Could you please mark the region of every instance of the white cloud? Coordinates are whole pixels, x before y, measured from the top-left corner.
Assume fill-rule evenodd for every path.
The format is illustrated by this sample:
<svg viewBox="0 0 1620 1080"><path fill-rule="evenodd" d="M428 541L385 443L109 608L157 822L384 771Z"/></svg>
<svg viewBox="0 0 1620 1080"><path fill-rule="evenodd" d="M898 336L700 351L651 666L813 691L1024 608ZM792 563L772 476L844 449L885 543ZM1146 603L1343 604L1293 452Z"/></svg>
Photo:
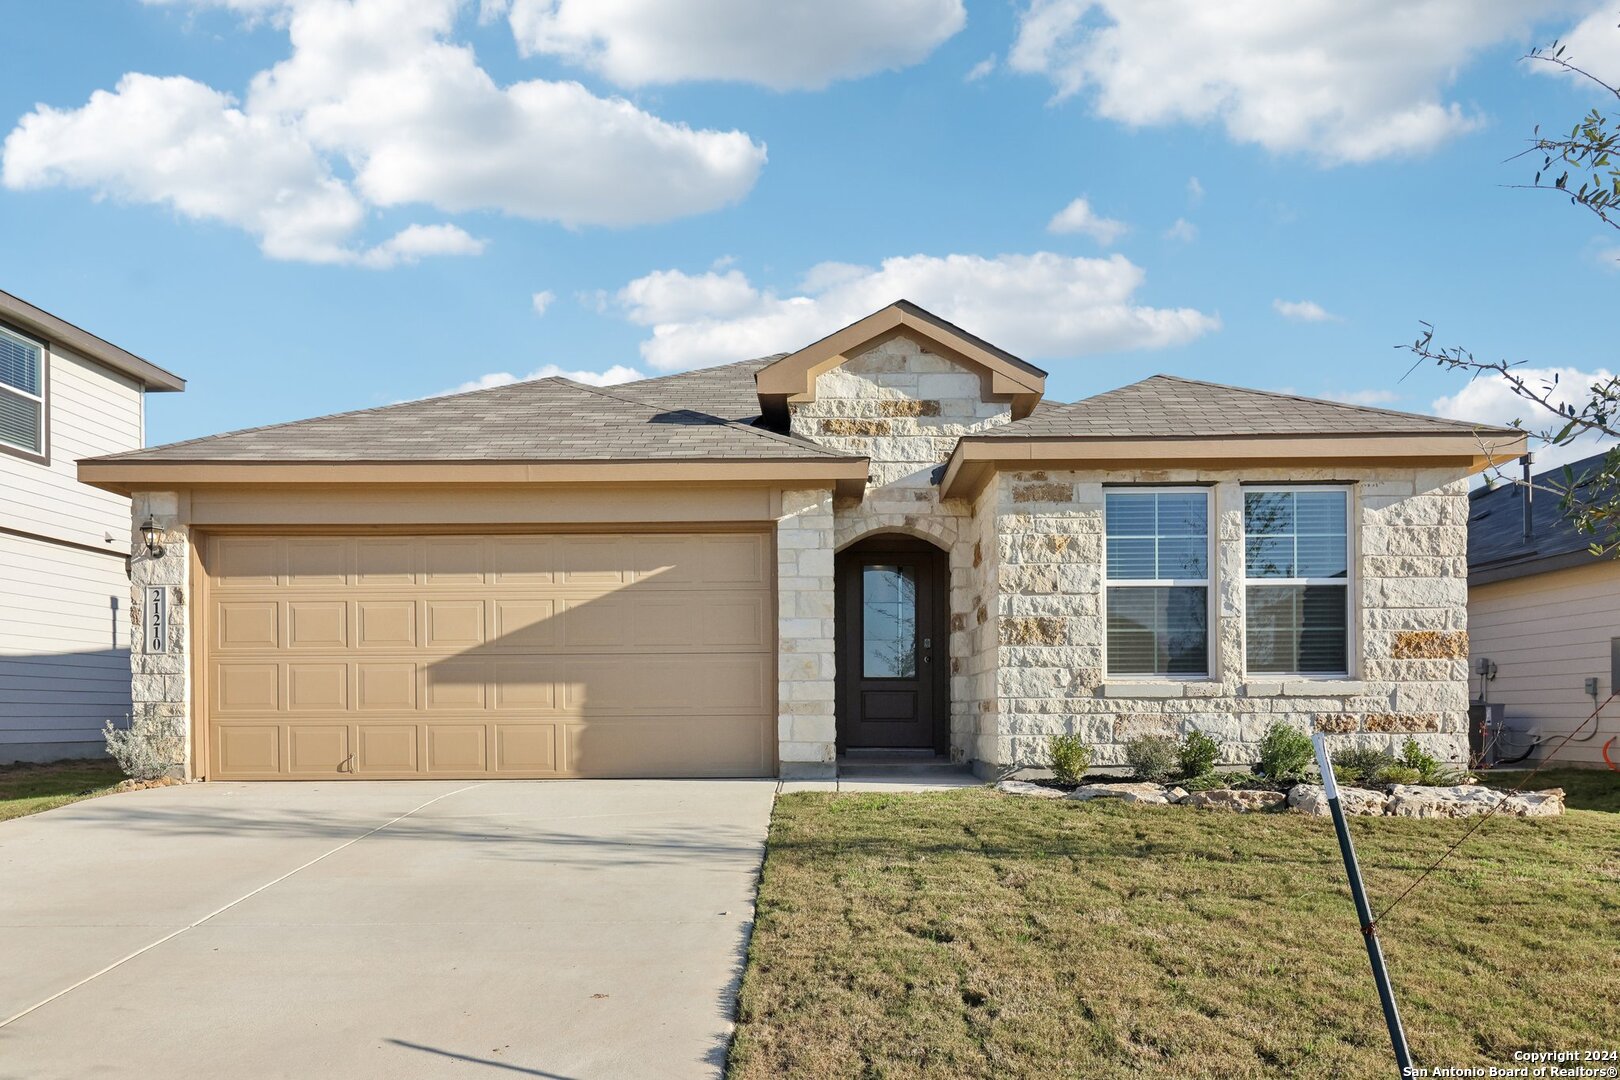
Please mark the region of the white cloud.
<svg viewBox="0 0 1620 1080"><path fill-rule="evenodd" d="M1343 321L1340 317L1329 312L1312 300L1289 301L1278 298L1273 300L1272 308L1285 319L1298 322L1332 322Z"/></svg>
<svg viewBox="0 0 1620 1080"><path fill-rule="evenodd" d="M1474 378L1455 394L1440 397L1431 404L1435 414L1450 418L1506 426L1517 420L1529 431L1555 430L1563 425L1546 409L1517 395L1502 376L1491 374ZM1549 392L1553 403L1577 407L1586 400L1592 385L1612 379L1612 373L1605 369L1586 371L1571 367L1532 368L1520 367L1512 370L1536 393ZM1572 462L1606 449L1613 442L1591 434L1580 436L1562 447L1534 446L1536 471Z"/></svg>
<svg viewBox="0 0 1620 1080"><path fill-rule="evenodd" d="M536 315L543 316L556 298L555 293L550 290L542 290L534 293L531 298L532 307Z"/></svg>
<svg viewBox="0 0 1620 1080"><path fill-rule="evenodd" d="M1578 0L1526 5L1522 0L1254 0L1222 4L1198 0L1032 0L1020 15L1017 37L1007 62L1014 70L1048 77L1060 98L1086 91L1097 114L1132 125L1219 122L1232 139L1277 151L1310 153L1326 163L1364 162L1391 155L1419 151L1481 123L1475 110L1445 93L1456 72L1485 48L1524 36L1534 21L1572 8ZM1579 0L1581 10L1590 10L1590 0Z"/></svg>
<svg viewBox="0 0 1620 1080"><path fill-rule="evenodd" d="M1195 206L1201 203L1205 194L1205 189L1197 176L1190 176L1187 182L1186 189L1189 204Z"/></svg>
<svg viewBox="0 0 1620 1080"><path fill-rule="evenodd" d="M566 370L555 364L546 364L525 375L519 376L509 372L498 372L490 373L428 396L434 397L463 393L541 379L559 377L587 385L601 387L640 380L647 377L634 368L622 365L614 365L601 372L586 370Z"/></svg>
<svg viewBox="0 0 1620 1080"><path fill-rule="evenodd" d="M337 264L356 258L346 243L363 220L364 206L298 129L274 117L245 114L230 97L186 77L123 76L114 91L96 91L79 110L59 110L42 105L24 117L5 140L0 177L9 189L24 190L59 186L92 189L98 197L168 206L187 218L237 225L257 237L267 256Z"/></svg>
<svg viewBox="0 0 1620 1080"><path fill-rule="evenodd" d="M513 0L509 24L523 53L551 55L592 69L618 85L632 87L696 80L746 81L775 89L818 89L838 79L854 78L918 63L965 25L966 13L960 0L821 0L817 3L761 3L756 0L690 0L677 4L662 0Z"/></svg>
<svg viewBox="0 0 1620 1080"><path fill-rule="evenodd" d="M446 224L426 225L412 224L388 240L364 253L358 260L364 266L380 269L413 264L428 256L473 256L482 254L487 245L486 241L473 237L457 226Z"/></svg>
<svg viewBox="0 0 1620 1080"><path fill-rule="evenodd" d="M1612 2L1602 2L1599 7L1559 39L1564 49L1563 58L1613 87L1620 87L1620 13ZM1533 69L1543 73L1554 73L1557 69L1537 63ZM1569 77L1579 79L1578 75L1571 73ZM1597 89L1589 83L1585 83L1588 88Z"/></svg>
<svg viewBox="0 0 1620 1080"><path fill-rule="evenodd" d="M682 322L699 317L729 317L753 308L759 303L760 295L740 270L732 269L723 273L712 271L692 276L676 270L655 271L626 285L616 296L632 321L641 325Z"/></svg>
<svg viewBox="0 0 1620 1080"><path fill-rule="evenodd" d="M626 101L595 96L577 83L535 80L500 86L479 66L471 48L450 41L461 0L189 0L196 4L226 7L284 28L293 46L289 58L253 77L245 102L189 78L127 74L113 91L98 91L78 110L40 106L22 119L5 142L3 180L14 189L60 186L88 189L98 196L171 206L185 216L228 223L253 233L271 258L377 264L354 240L371 208L425 204L446 212L491 210L573 226L639 224L704 212L737 200L749 191L765 161L765 149L741 132L700 131L661 119ZM407 230L410 254L467 253L469 241Z"/></svg>
<svg viewBox="0 0 1620 1080"><path fill-rule="evenodd" d="M718 284L713 274L688 275L676 270L659 271L627 284L617 298L632 322L652 327L640 353L655 370L666 371L706 366L798 348L904 297L1022 356L1057 357L1182 344L1220 327L1219 317L1189 308L1158 308L1131 303L1146 275L1125 257L1077 258L1040 252L989 257L956 254L939 257L923 255L889 258L876 268L836 264L831 272L817 266L805 275L806 288L788 297L755 287L739 274L736 280ZM717 296L714 308L705 308L702 297Z"/></svg>
<svg viewBox="0 0 1620 1080"><path fill-rule="evenodd" d="M964 76L964 81L970 83L979 81L993 73L998 63L997 57L993 54L977 62Z"/></svg>
<svg viewBox="0 0 1620 1080"><path fill-rule="evenodd" d="M1169 239L1190 243L1196 240L1198 235L1198 227L1184 218L1178 218L1172 225L1165 230L1164 236Z"/></svg>
<svg viewBox="0 0 1620 1080"><path fill-rule="evenodd" d="M1048 231L1055 234L1084 234L1103 246L1110 246L1129 230L1127 223L1101 216L1094 211L1085 197L1078 197L1052 217L1047 226Z"/></svg>

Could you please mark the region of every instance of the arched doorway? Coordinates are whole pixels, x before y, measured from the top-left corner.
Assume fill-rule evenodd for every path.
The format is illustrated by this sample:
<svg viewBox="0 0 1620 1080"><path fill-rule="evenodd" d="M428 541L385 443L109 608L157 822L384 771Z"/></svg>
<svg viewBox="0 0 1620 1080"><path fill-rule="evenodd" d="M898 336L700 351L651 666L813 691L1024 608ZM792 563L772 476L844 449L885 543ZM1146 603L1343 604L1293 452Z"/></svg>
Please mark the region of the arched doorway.
<svg viewBox="0 0 1620 1080"><path fill-rule="evenodd" d="M947 752L949 729L948 554L924 540L886 532L869 537L841 551L836 558L837 742L838 752L883 750Z"/></svg>

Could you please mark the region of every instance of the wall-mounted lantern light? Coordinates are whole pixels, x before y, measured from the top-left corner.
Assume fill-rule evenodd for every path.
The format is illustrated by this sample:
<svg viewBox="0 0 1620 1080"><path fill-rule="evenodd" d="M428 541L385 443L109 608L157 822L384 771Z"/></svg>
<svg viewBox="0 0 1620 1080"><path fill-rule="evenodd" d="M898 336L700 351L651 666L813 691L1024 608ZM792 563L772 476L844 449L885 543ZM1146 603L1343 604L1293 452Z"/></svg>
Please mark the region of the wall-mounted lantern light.
<svg viewBox="0 0 1620 1080"><path fill-rule="evenodd" d="M151 515L147 519L140 529L145 548L151 558L160 558L165 553L162 541L163 532Z"/></svg>

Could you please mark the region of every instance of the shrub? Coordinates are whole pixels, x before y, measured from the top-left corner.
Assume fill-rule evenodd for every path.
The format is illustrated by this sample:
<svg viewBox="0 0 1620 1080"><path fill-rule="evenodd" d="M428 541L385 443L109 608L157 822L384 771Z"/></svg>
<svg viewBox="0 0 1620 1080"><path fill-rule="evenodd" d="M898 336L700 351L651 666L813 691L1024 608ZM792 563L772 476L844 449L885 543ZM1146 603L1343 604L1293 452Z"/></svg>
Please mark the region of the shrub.
<svg viewBox="0 0 1620 1080"><path fill-rule="evenodd" d="M133 720L124 727L118 727L110 720L105 723L103 733L107 749L126 776L136 780L153 780L161 777L185 761L185 736L180 724L172 719L147 716Z"/></svg>
<svg viewBox="0 0 1620 1080"><path fill-rule="evenodd" d="M1260 741L1259 771L1270 781L1298 780L1303 777L1314 756L1313 746L1309 736L1281 721L1272 723Z"/></svg>
<svg viewBox="0 0 1620 1080"><path fill-rule="evenodd" d="M1048 755L1051 769L1056 779L1062 784L1078 784L1092 762L1094 750L1083 743L1078 735L1061 734L1051 736L1048 741Z"/></svg>
<svg viewBox="0 0 1620 1080"><path fill-rule="evenodd" d="M1127 742L1125 749L1126 758L1135 777L1140 780L1161 783L1171 778L1179 766L1181 747L1180 741L1172 737L1147 735L1134 738Z"/></svg>
<svg viewBox="0 0 1620 1080"><path fill-rule="evenodd" d="M1408 737L1403 744L1398 763L1402 766L1416 771L1421 778L1415 782L1426 785L1449 785L1466 782L1473 778L1467 773L1454 769L1423 749L1414 738Z"/></svg>
<svg viewBox="0 0 1620 1080"><path fill-rule="evenodd" d="M1395 757L1385 750L1368 747L1357 747L1332 756L1335 778L1342 784L1352 786L1362 782L1372 782L1372 778L1383 768L1397 764Z"/></svg>
<svg viewBox="0 0 1620 1080"><path fill-rule="evenodd" d="M1409 785L1422 783L1422 774L1418 769L1398 764L1391 764L1383 767L1373 776L1374 782L1380 785L1404 784Z"/></svg>
<svg viewBox="0 0 1620 1080"><path fill-rule="evenodd" d="M1220 744L1212 737L1202 732L1194 731L1187 736L1180 746L1179 757L1181 776L1186 779L1195 779L1211 773L1220 753Z"/></svg>

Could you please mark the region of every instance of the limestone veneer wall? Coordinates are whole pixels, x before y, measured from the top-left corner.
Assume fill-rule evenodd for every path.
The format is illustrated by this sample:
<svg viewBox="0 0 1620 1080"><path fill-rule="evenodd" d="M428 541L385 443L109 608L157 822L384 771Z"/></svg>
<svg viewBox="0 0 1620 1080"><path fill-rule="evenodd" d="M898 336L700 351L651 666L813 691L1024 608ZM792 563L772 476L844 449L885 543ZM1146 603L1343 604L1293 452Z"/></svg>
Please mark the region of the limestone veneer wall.
<svg viewBox="0 0 1620 1080"><path fill-rule="evenodd" d="M1011 421L1010 403L985 401L981 376L951 359L928 351L921 343L903 335L880 344L817 377L815 400L790 406L792 433L837 450L870 458L870 480L862 498L838 498L833 507L835 548L842 549L873 533L897 532L930 540L949 554L951 612L960 612L985 591L973 563L975 542L982 554L985 525L966 500L941 500L937 480L959 437ZM972 736L979 715L954 678L983 663L976 658L980 636L953 622L949 640L953 690L950 724L952 757L962 761L976 756Z"/></svg>
<svg viewBox="0 0 1620 1080"><path fill-rule="evenodd" d="M997 614L997 738L978 755L987 766L1043 765L1048 734L1076 732L1097 749L1097 765L1123 764L1125 741L1137 735L1207 732L1223 742L1227 761L1253 761L1264 729L1276 720L1350 736L1354 743L1396 748L1409 733L1448 761L1466 758L1467 672L1467 483L1452 470L1222 470L1003 473L995 504L1000 609ZM1214 491L1215 558L1211 674L1207 680L1110 681L1103 672L1103 495L1105 483L1210 484ZM1243 504L1241 482L1354 482L1352 556L1357 566L1351 601L1356 620L1351 678L1329 680L1245 674L1243 660Z"/></svg>
<svg viewBox="0 0 1620 1080"><path fill-rule="evenodd" d="M782 514L777 523L779 680L778 691L779 714L778 743L780 775L791 778L821 778L833 776L835 768L835 680L833 502L831 490L783 491Z"/></svg>
<svg viewBox="0 0 1620 1080"><path fill-rule="evenodd" d="M953 642L959 642L960 653L952 658L952 756L975 762L997 761L1000 734L999 695L999 615L1001 608L998 547L995 510L1000 498L1000 478L995 476L974 503L974 516L967 540L966 589L953 589L951 622Z"/></svg>
<svg viewBox="0 0 1620 1080"><path fill-rule="evenodd" d="M181 500L172 492L136 493L131 503L131 611L130 658L132 681L132 721L153 721L189 735L192 692L188 626L192 588L190 534L180 512ZM167 652L148 652L145 630L145 589L150 586L167 586ZM163 554L155 559L148 554L139 527L150 515L163 530ZM187 760L181 771L186 775L192 774L190 738L185 739Z"/></svg>

